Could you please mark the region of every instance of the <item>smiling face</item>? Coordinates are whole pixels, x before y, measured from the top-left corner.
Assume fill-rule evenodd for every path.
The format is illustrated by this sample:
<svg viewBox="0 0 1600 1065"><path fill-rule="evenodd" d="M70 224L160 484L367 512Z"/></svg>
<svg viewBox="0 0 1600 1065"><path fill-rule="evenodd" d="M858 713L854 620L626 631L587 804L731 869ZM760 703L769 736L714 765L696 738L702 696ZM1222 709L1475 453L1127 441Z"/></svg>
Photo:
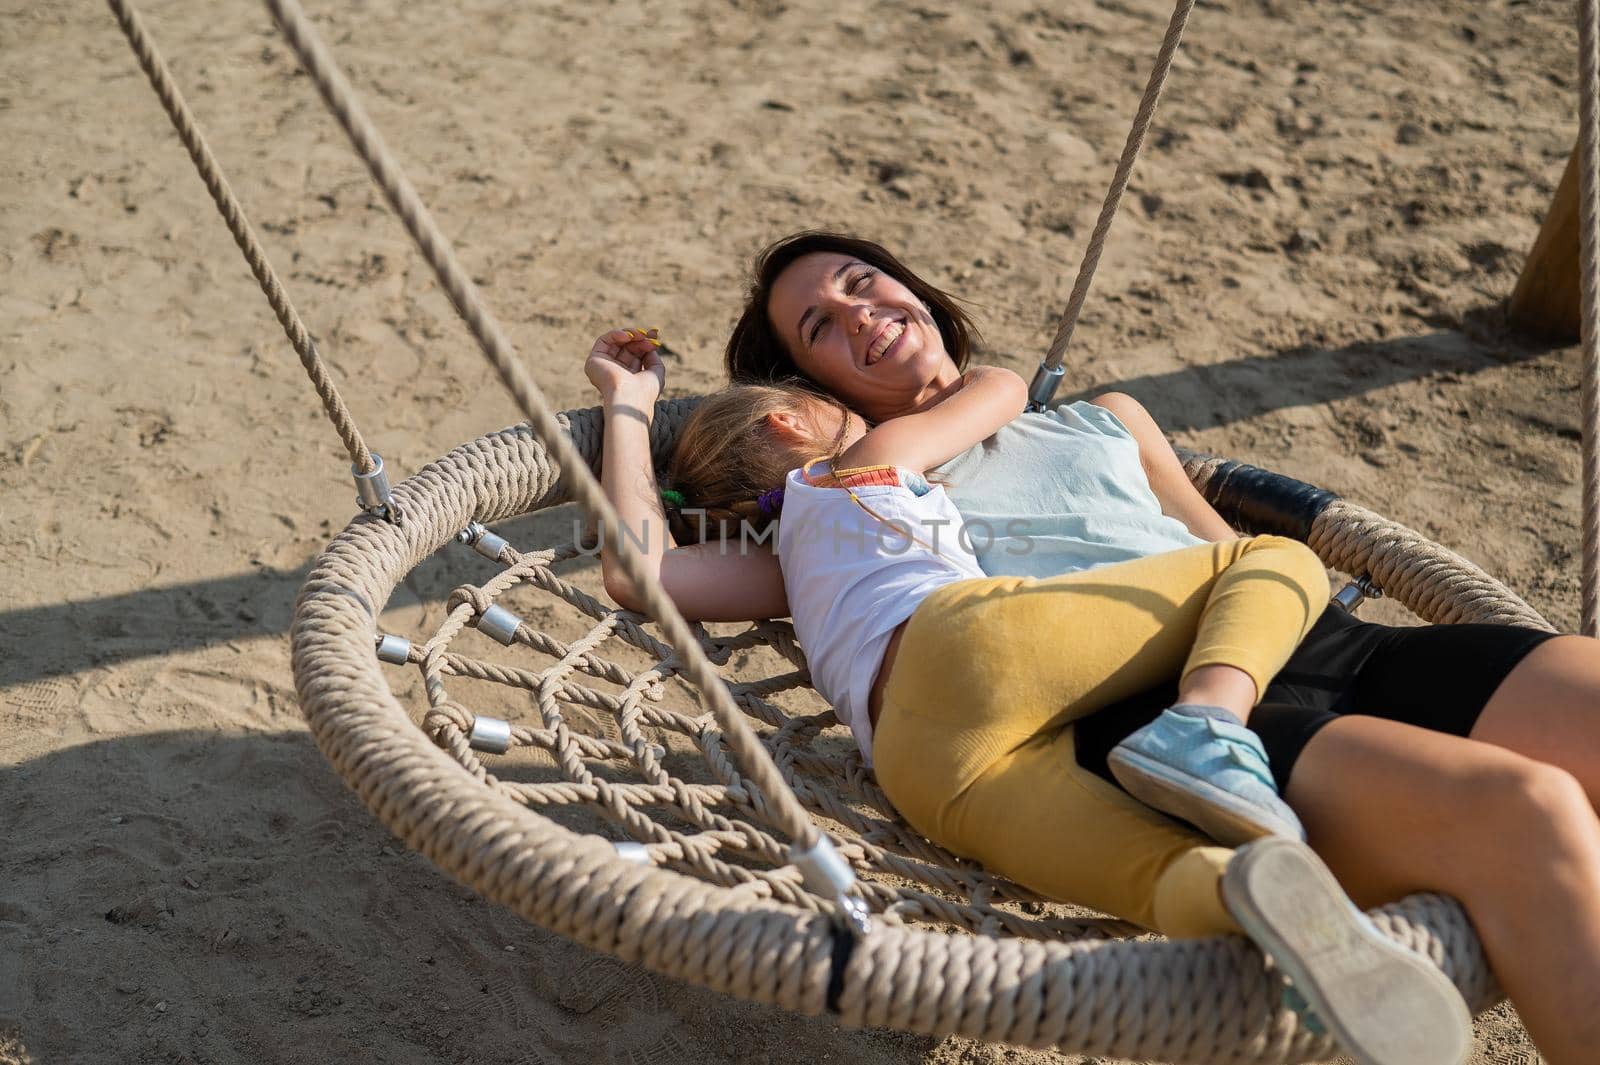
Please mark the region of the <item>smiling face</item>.
<svg viewBox="0 0 1600 1065"><path fill-rule="evenodd" d="M895 277L859 259L837 252L816 252L794 260L774 281L766 310L771 325L795 363L819 385L875 421L908 413L938 398L961 374L946 349L938 324L920 300Z"/></svg>

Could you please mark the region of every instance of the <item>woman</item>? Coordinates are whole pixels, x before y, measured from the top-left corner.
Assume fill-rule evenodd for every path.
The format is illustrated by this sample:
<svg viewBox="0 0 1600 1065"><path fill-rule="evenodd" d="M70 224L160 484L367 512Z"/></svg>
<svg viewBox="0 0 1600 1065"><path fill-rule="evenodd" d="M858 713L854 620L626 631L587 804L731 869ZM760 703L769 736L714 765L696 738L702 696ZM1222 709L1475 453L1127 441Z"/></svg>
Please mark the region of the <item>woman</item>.
<svg viewBox="0 0 1600 1065"><path fill-rule="evenodd" d="M1328 603L1326 570L1306 545L1274 535L1211 543L1048 579L985 576L949 496L921 473L987 439L1023 412L1027 388L1015 372L987 365L966 371L960 391L944 402L869 426L838 402L799 385L740 385L703 399L679 432L663 492L650 471L649 420L665 376L653 335L617 329L598 339L584 368L600 394L606 424L602 483L648 574L689 619L724 620L791 614L817 690L846 724L894 807L924 834L1049 898L1080 903L1173 935L1246 934L1268 952L1321 1024L1366 1065L1462 1065L1471 1044L1470 1019L1457 989L1434 966L1384 937L1350 902L1332 875L1301 840L1298 823L1272 789L1259 740L1240 723ZM1221 847L1130 801L1075 766L1076 722L1114 700L1176 675L1178 704L1163 714L1181 741L1200 799L1173 810L1239 848ZM606 591L622 606L644 610L644 596L609 543L600 551ZM671 540L659 534L664 515L681 519L688 504L728 532L713 545L677 519ZM1075 632L1072 655L1063 657L1049 636L1058 629ZM869 357L890 348L898 332L885 329L867 349ZM763 543L730 549L731 526Z"/></svg>
<svg viewBox="0 0 1600 1065"><path fill-rule="evenodd" d="M1369 907L1420 891L1438 891L1459 899L1477 928L1492 966L1547 1061L1583 1063L1600 1043L1600 817L1600 644L1578 636L1543 638L1510 628L1465 626L1394 629L1358 622L1329 609L1250 717L1266 745L1283 794L1304 823L1309 840L1358 903ZM1193 488L1159 429L1134 399L1114 394L1042 414L1029 414L937 471L966 519L987 521L995 539L974 544L985 572L1044 576L1236 535ZM735 380L807 379L872 421L924 409L956 393L970 348L971 325L954 303L874 243L812 232L782 240L761 255L749 300L728 347L728 370ZM1121 701L1079 722L1078 761L1102 777L1105 752L1144 723L1170 692ZM1074 514L1070 500L1088 493L1096 509ZM1070 654L1070 633L1053 634L1062 654Z"/></svg>

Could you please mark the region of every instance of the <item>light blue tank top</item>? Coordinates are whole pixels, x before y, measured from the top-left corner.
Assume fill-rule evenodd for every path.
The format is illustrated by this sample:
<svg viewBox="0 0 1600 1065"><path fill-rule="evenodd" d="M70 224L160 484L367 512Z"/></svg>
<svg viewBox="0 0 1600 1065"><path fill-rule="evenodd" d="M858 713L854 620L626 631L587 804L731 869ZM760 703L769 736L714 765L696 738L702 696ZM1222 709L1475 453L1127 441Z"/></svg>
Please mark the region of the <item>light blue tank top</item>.
<svg viewBox="0 0 1600 1065"><path fill-rule="evenodd" d="M982 569L989 575L1046 577L1183 548L1204 542L1178 520L1163 514L1140 462L1137 442L1113 413L1082 400L1043 412L1022 414L991 437L932 471L962 514L967 533Z"/></svg>

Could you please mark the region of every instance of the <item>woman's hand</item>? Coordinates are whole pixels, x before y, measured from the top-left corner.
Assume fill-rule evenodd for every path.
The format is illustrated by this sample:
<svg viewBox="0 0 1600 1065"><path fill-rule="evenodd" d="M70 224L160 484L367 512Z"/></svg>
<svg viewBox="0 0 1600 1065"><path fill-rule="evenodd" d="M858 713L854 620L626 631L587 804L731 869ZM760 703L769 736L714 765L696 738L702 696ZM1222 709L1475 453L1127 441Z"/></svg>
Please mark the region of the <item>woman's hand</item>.
<svg viewBox="0 0 1600 1065"><path fill-rule="evenodd" d="M637 410L648 419L664 386L665 370L657 350L660 346L657 329L615 329L597 338L585 363L585 374L600 394L602 403L608 408L626 406Z"/></svg>

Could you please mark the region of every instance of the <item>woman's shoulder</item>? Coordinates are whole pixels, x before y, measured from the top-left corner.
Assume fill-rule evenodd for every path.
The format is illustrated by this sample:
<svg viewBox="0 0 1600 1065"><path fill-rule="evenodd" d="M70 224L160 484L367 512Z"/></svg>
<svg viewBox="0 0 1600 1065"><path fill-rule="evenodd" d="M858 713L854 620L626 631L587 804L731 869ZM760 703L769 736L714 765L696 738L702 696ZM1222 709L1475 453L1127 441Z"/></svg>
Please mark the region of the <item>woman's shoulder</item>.
<svg viewBox="0 0 1600 1065"><path fill-rule="evenodd" d="M1128 393L1110 391L1099 394L1088 400L1075 403L1070 405L1095 412L1100 416L1110 415L1113 419L1124 425L1131 419L1149 416L1141 403Z"/></svg>
<svg viewBox="0 0 1600 1065"><path fill-rule="evenodd" d="M1107 392L1089 399L1060 404L1039 415L1061 429L1101 436L1130 439L1134 436L1129 426L1145 413L1138 401L1123 393Z"/></svg>
<svg viewBox="0 0 1600 1065"><path fill-rule="evenodd" d="M1116 431L1119 435L1131 440L1143 451L1165 445L1166 439L1162 429L1141 403L1133 397L1124 393L1112 392L1095 397L1090 405L1102 412L1101 416L1115 423Z"/></svg>

